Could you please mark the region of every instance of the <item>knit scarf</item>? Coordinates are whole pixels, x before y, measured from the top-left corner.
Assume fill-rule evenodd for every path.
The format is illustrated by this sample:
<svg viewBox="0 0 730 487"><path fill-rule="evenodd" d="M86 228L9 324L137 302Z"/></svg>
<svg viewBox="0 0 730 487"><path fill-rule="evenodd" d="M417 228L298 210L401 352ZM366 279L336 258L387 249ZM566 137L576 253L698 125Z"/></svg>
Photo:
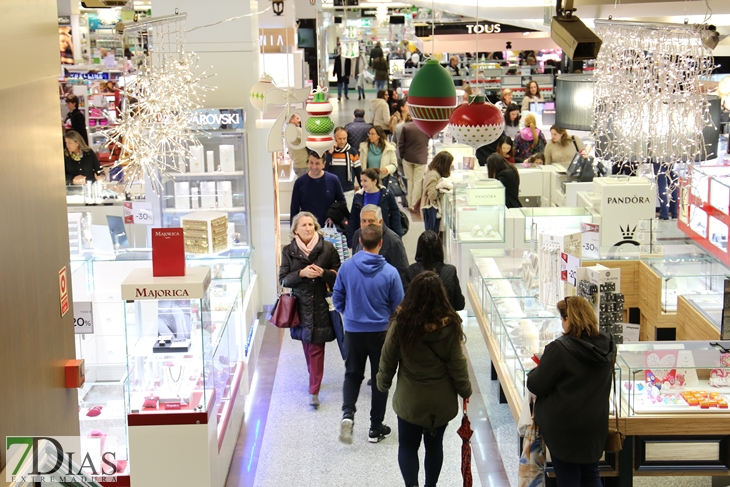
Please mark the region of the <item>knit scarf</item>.
<svg viewBox="0 0 730 487"><path fill-rule="evenodd" d="M347 182L352 181L352 168L350 160L350 150L351 146L348 142L343 149L338 149L335 145L334 152L340 153L344 153L346 158L347 178Z"/></svg>
<svg viewBox="0 0 730 487"><path fill-rule="evenodd" d="M298 248L308 257L317 244L319 240L319 235L315 232L312 238L308 244L305 244L297 234L295 238Z"/></svg>

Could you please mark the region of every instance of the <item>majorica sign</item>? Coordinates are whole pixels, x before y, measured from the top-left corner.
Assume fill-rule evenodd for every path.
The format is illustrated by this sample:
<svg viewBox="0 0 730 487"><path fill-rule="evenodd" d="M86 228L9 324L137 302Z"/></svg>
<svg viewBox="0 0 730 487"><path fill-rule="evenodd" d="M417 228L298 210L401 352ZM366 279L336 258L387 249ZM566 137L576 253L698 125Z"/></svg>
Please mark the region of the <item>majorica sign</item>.
<svg viewBox="0 0 730 487"><path fill-rule="evenodd" d="M168 297L187 297L190 295L186 289L169 289L159 290L144 288L136 288L135 291L136 297L151 298L156 299Z"/></svg>
<svg viewBox="0 0 730 487"><path fill-rule="evenodd" d="M629 196L625 197L607 197L607 204L639 204L650 203L649 198L641 196Z"/></svg>
<svg viewBox="0 0 730 487"><path fill-rule="evenodd" d="M493 24L481 25L480 24L474 25L466 25L469 34L476 33L476 34L487 33L501 33L501 24L497 24Z"/></svg>

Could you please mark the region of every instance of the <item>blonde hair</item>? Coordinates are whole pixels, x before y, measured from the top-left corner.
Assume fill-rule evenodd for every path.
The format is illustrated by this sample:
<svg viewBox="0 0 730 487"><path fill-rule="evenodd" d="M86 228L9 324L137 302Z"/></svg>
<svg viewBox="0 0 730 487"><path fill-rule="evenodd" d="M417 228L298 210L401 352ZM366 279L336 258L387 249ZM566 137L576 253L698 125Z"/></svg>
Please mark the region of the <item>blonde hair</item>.
<svg viewBox="0 0 730 487"><path fill-rule="evenodd" d="M525 116L524 121L525 127L530 128L533 136L532 147L533 149L537 146L538 142L538 132L536 126L536 119L534 114L529 113Z"/></svg>
<svg viewBox="0 0 730 487"><path fill-rule="evenodd" d="M77 143L79 147L79 151L82 153L87 152L92 150L86 143L81 135L77 132L73 130L68 130L64 135L64 139L68 139L73 141ZM70 154L67 147L64 150L65 155L69 156Z"/></svg>
<svg viewBox="0 0 730 487"><path fill-rule="evenodd" d="M568 327L564 334L579 337L585 332L589 336L597 336L599 332L596 314L589 302L583 296L569 296L557 303L557 307L561 317L568 320Z"/></svg>
<svg viewBox="0 0 730 487"><path fill-rule="evenodd" d="M513 93L513 91L511 89L507 88L505 89L503 89L501 95L501 100L502 102L506 101L504 99L505 95L508 95Z"/></svg>
<svg viewBox="0 0 730 487"><path fill-rule="evenodd" d="M296 233L295 232L300 222L301 218L308 217L312 219L314 224L315 230L317 233L322 234L321 230L321 226L315 216L310 212L304 211L295 215L292 220L291 225L290 233L290 237L293 241L296 237Z"/></svg>

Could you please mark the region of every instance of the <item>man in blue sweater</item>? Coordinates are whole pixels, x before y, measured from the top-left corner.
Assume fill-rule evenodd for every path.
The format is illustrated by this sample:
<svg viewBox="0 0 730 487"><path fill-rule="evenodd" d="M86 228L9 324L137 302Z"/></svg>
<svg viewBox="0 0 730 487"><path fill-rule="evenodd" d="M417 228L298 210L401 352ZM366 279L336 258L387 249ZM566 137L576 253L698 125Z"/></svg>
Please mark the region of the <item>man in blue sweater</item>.
<svg viewBox="0 0 730 487"><path fill-rule="evenodd" d="M364 250L344 262L339 271L333 293L333 302L336 309L343 314L347 348L346 370L343 388L343 418L341 422L340 441L352 444L354 417L361 384L364 378L366 360L370 360L371 376L375 377L379 367L381 351L391 315L403 299L404 293L399 274L379 253L382 243L382 226L368 225L361 229L360 238ZM391 433L391 428L383 424L388 394L379 391L373 380L370 417L369 442L378 443Z"/></svg>
<svg viewBox="0 0 730 487"><path fill-rule="evenodd" d="M315 152L310 152L308 162L309 172L296 179L293 190L290 209L290 222L298 212L308 211L315 215L320 225L324 226L327 216L327 210L335 201L346 203L346 201L339 178L335 175L324 171L324 160Z"/></svg>

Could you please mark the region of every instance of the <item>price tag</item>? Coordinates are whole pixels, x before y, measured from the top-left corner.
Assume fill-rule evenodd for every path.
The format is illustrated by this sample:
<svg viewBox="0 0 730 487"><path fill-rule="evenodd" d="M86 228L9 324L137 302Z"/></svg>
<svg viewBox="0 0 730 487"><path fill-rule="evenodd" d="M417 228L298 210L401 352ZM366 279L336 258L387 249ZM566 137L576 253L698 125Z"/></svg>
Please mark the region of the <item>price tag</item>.
<svg viewBox="0 0 730 487"><path fill-rule="evenodd" d="M75 334L93 334L94 332L92 319L93 315L92 302L85 301L83 302L74 302L74 330Z"/></svg>
<svg viewBox="0 0 730 487"><path fill-rule="evenodd" d="M566 282L572 285L572 286L576 286L577 282L577 270L580 265L580 259L572 255L562 252L561 253L561 280Z"/></svg>
<svg viewBox="0 0 730 487"><path fill-rule="evenodd" d="M600 229L598 224L590 223L581 223L582 241L582 259L596 259L600 258Z"/></svg>
<svg viewBox="0 0 730 487"><path fill-rule="evenodd" d="M124 202L124 222L127 224L131 224L154 225L154 216L152 208L152 203L146 202Z"/></svg>

